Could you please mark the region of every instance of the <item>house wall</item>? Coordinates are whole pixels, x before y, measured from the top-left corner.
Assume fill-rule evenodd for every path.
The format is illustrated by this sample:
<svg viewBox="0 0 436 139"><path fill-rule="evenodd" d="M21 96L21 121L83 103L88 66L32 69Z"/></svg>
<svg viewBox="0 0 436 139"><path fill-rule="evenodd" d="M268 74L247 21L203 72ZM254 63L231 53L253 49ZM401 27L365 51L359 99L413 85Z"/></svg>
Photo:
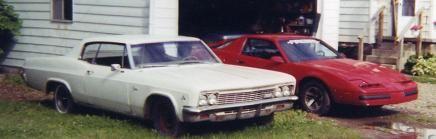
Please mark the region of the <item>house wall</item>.
<svg viewBox="0 0 436 139"><path fill-rule="evenodd" d="M366 43L375 43L375 35L378 30L378 23L375 21L370 22L377 16L376 14L380 7L384 6L388 9L385 10L384 35L389 36L392 32L392 26L389 20L392 20L390 6L390 1L386 0L340 0L340 13L339 36L339 42L358 42L358 36L362 34Z"/></svg>
<svg viewBox="0 0 436 139"><path fill-rule="evenodd" d="M51 22L51 0L6 0L8 4L13 5L23 22L23 27L21 31L21 35L17 37L18 42L7 55L6 59L0 64L2 65L18 67L22 66L25 58L32 57L46 57L63 55L71 50L71 48L77 46L83 38L93 37L102 35L123 34L140 34L149 33L149 0L130 0L126 1L114 0L73 0L74 4L73 13L73 23L67 23Z"/></svg>
<svg viewBox="0 0 436 139"><path fill-rule="evenodd" d="M330 44L333 48L338 49L339 35L339 11L340 3L339 5L340 0L330 0L327 2L324 0L318 0L318 13L321 13L321 17L316 37L321 39Z"/></svg>

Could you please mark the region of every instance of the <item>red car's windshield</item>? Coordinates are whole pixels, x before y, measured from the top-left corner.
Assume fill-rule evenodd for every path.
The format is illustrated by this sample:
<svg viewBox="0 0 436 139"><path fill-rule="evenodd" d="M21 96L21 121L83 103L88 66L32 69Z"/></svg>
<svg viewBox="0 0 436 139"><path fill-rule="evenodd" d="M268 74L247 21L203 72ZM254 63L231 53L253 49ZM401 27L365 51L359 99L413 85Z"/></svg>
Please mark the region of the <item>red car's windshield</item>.
<svg viewBox="0 0 436 139"><path fill-rule="evenodd" d="M339 56L337 52L331 48L324 45L324 44L317 40L309 39L305 39L303 40L286 40L280 41L280 44L285 52L287 57L291 60L295 62L305 61L316 60L326 59L339 58Z"/></svg>

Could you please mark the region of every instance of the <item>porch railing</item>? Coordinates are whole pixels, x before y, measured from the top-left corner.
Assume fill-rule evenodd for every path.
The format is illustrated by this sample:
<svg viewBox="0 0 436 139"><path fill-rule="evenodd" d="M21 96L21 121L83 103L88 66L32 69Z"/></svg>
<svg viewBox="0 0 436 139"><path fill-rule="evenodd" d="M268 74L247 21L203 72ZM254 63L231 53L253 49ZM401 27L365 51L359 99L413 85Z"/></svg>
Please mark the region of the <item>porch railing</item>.
<svg viewBox="0 0 436 139"><path fill-rule="evenodd" d="M383 6L378 9L378 10L372 17L365 27L364 27L362 31L358 37L358 60L364 61L364 39L366 34L368 34L368 36L370 36L368 32L369 32L368 29L372 26L378 21L379 21L378 28L378 32L376 37L377 45L381 45L382 41L383 41L384 27L384 18L385 14L384 12L386 8L387 7Z"/></svg>

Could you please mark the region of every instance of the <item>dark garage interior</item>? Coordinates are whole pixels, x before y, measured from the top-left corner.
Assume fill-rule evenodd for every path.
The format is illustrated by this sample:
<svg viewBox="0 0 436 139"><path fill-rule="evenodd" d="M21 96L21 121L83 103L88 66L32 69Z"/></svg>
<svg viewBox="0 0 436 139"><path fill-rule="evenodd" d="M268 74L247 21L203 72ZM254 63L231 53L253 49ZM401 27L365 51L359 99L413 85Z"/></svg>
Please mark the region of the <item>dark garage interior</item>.
<svg viewBox="0 0 436 139"><path fill-rule="evenodd" d="M316 11L316 0L179 0L179 33L182 35L199 37L201 38L209 35L240 34L265 33L282 33L280 32L308 35L313 35L317 28L320 15Z"/></svg>

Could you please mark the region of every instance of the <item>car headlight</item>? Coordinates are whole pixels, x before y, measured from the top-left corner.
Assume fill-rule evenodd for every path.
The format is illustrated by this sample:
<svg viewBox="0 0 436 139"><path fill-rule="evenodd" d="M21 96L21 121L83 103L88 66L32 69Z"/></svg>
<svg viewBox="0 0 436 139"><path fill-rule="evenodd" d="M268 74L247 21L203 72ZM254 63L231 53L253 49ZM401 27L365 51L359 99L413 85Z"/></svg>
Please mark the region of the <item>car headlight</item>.
<svg viewBox="0 0 436 139"><path fill-rule="evenodd" d="M199 102L200 103L197 105L202 106L208 105L208 103L207 96L205 95L200 95Z"/></svg>
<svg viewBox="0 0 436 139"><path fill-rule="evenodd" d="M215 105L217 102L217 94L210 94L207 96L208 102L208 104L211 105Z"/></svg>
<svg viewBox="0 0 436 139"><path fill-rule="evenodd" d="M284 96L290 96L291 94L290 88L288 86L284 86L282 87L281 88L281 89L283 93Z"/></svg>
<svg viewBox="0 0 436 139"><path fill-rule="evenodd" d="M274 96L277 97L283 97L283 93L281 89L279 87L275 89L274 92Z"/></svg>

